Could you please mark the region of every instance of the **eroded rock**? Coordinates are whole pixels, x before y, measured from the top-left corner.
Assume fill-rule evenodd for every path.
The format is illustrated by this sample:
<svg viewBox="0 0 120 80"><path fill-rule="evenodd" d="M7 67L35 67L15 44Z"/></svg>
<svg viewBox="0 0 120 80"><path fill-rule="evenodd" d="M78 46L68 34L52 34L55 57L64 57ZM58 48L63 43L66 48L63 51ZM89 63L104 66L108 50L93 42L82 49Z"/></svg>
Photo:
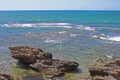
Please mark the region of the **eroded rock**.
<svg viewBox="0 0 120 80"><path fill-rule="evenodd" d="M21 62L28 65L29 67L43 73L47 75L51 75L52 77L57 76L63 75L64 73L68 71L72 71L76 69L78 67L78 63L69 61L65 61L56 59L53 59L52 53L49 53L45 52L39 48L35 48L26 46L17 46L13 47L9 47L10 51L11 49L12 57L16 59L17 59Z"/></svg>
<svg viewBox="0 0 120 80"><path fill-rule="evenodd" d="M0 74L0 80L13 80L15 79L11 76L6 74Z"/></svg>
<svg viewBox="0 0 120 80"><path fill-rule="evenodd" d="M9 47L10 51L11 49L12 57L16 59L17 59L21 62L28 64L35 63L37 59L36 56L37 54L38 56L39 52L44 52L39 48L34 48L26 46L18 46L16 47Z"/></svg>
<svg viewBox="0 0 120 80"><path fill-rule="evenodd" d="M42 62L37 61L36 63L32 64L30 64L30 67L36 70L41 71L45 74L47 75L58 76L62 75L67 71L71 71L75 70L78 66L78 63L74 62L65 61L53 59L52 62L52 64L51 65L47 65L40 63Z"/></svg>
<svg viewBox="0 0 120 80"><path fill-rule="evenodd" d="M90 75L92 76L93 80L120 80L120 60L115 60L117 61L114 61L104 65L105 66L99 67L94 67L89 69Z"/></svg>

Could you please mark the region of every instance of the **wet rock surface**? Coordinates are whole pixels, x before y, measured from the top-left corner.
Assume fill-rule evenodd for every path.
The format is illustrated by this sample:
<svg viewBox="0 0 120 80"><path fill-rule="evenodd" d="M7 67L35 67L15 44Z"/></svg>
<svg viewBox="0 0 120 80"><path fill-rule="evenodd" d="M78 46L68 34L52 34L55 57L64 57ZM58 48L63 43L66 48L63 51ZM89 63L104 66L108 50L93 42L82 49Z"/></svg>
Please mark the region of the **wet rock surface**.
<svg viewBox="0 0 120 80"><path fill-rule="evenodd" d="M0 74L0 80L13 80L15 79L11 76L6 74Z"/></svg>
<svg viewBox="0 0 120 80"><path fill-rule="evenodd" d="M120 80L120 60L115 60L115 61L108 63L101 67L94 67L89 69L90 75L91 75L93 80Z"/></svg>
<svg viewBox="0 0 120 80"><path fill-rule="evenodd" d="M69 61L65 61L57 59L53 59L52 53L49 53L45 52L39 48L35 48L27 46L16 46L14 47L9 47L10 51L11 51L12 55L13 58L17 59L24 64L29 66L29 67L45 74L46 75L50 75L51 77L60 76L65 74L65 72L70 71L71 71L75 70L78 66L79 64L75 62Z"/></svg>

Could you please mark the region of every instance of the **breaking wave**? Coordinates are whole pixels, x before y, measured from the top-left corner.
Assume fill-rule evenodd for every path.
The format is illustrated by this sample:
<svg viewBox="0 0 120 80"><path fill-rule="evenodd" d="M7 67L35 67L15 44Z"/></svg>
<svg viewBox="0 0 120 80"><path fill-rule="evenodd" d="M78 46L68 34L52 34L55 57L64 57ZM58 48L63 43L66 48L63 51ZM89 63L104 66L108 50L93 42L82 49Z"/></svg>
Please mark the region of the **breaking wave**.
<svg viewBox="0 0 120 80"><path fill-rule="evenodd" d="M119 31L120 29L116 28L101 27L97 28L92 27L83 25L80 25L68 23L12 23L14 24L10 23L12 24L4 24L0 25L0 26L5 27L35 27L50 28L70 28L80 30L91 31L95 32L96 31L100 32L98 31L101 30L105 29L115 31ZM94 38L98 38L104 40L115 41L120 42L120 36L108 36L101 34L97 35L93 35L90 37ZM50 43L49 42L57 43L61 43L61 41L56 40L58 41L54 40L45 40L44 42ZM58 32L58 34L66 34L66 31L60 31L62 32ZM75 37L78 35L76 34L70 34L71 37Z"/></svg>
<svg viewBox="0 0 120 80"><path fill-rule="evenodd" d="M37 27L50 28L72 28L82 30L95 31L96 29L92 27L83 25L79 25L68 23L12 23L14 24L10 23L12 24L4 24L0 25L0 26L5 27Z"/></svg>
<svg viewBox="0 0 120 80"><path fill-rule="evenodd" d="M93 35L90 37L94 38L98 38L103 40L107 40L112 41L120 42L120 36L112 36L100 35Z"/></svg>
<svg viewBox="0 0 120 80"><path fill-rule="evenodd" d="M78 35L76 34L70 34L71 37L76 37Z"/></svg>
<svg viewBox="0 0 120 80"><path fill-rule="evenodd" d="M100 39L102 39L107 40L120 42L120 36L115 36L113 37L100 37Z"/></svg>
<svg viewBox="0 0 120 80"><path fill-rule="evenodd" d="M81 25L79 25L75 28L78 29L91 31L95 31L96 29L93 27Z"/></svg>
<svg viewBox="0 0 120 80"><path fill-rule="evenodd" d="M47 39L43 41L46 43L62 43L62 40L55 40Z"/></svg>
<svg viewBox="0 0 120 80"><path fill-rule="evenodd" d="M116 27L115 28L114 27L113 28L112 27L99 27L95 29L97 30L97 33L94 33L94 35L91 35L92 38L98 38L103 40L114 41L114 42L120 42L120 35L119 36L120 28L116 28ZM107 34L106 32L108 32ZM105 31L107 31L105 32ZM108 34L108 33L110 33ZM105 33L105 34L104 33Z"/></svg>
<svg viewBox="0 0 120 80"><path fill-rule="evenodd" d="M7 27L61 27L68 28L72 28L71 24L67 23L29 23L31 24L27 23L26 24L24 23L17 23L13 24L4 24L0 26Z"/></svg>

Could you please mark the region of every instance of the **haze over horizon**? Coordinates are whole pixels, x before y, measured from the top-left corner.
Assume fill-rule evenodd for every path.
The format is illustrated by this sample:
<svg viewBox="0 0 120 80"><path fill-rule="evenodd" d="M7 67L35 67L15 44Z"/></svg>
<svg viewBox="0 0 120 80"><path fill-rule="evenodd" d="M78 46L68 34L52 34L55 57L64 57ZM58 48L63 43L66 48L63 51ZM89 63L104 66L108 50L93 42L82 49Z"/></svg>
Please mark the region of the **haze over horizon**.
<svg viewBox="0 0 120 80"><path fill-rule="evenodd" d="M24 0L18 0L20 1L12 0L0 0L0 10L120 10L120 4L119 6L120 0L69 0L71 1L65 0L51 0L53 1L47 0L30 0L32 1Z"/></svg>

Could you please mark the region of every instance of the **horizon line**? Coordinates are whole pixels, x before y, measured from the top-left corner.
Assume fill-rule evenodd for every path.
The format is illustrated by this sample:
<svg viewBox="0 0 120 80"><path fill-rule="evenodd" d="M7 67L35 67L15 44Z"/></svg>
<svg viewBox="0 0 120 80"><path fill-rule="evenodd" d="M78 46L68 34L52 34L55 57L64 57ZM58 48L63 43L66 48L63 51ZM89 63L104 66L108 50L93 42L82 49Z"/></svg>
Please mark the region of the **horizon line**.
<svg viewBox="0 0 120 80"><path fill-rule="evenodd" d="M29 10L25 9L27 10L0 10L1 11L120 11L120 10L63 10L65 9L61 10L63 9L59 10L51 10L53 9L49 10L31 10L27 9Z"/></svg>

